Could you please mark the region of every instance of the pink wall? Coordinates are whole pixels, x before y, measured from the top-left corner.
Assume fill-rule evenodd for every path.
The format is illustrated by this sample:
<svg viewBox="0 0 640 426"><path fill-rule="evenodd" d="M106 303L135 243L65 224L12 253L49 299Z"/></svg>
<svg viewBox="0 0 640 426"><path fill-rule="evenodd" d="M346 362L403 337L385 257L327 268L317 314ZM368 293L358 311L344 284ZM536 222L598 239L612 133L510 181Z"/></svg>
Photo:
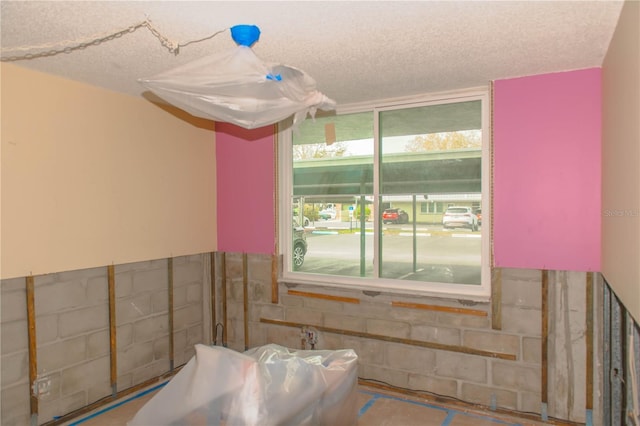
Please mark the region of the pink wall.
<svg viewBox="0 0 640 426"><path fill-rule="evenodd" d="M496 81L494 87L494 211L494 265L500 267L589 271L599 271L601 264L600 250L601 240L601 68L583 70Z"/></svg>
<svg viewBox="0 0 640 426"><path fill-rule="evenodd" d="M218 250L225 252L260 253L275 254L274 177L274 125L257 129L249 130L227 123L216 123L217 210Z"/></svg>

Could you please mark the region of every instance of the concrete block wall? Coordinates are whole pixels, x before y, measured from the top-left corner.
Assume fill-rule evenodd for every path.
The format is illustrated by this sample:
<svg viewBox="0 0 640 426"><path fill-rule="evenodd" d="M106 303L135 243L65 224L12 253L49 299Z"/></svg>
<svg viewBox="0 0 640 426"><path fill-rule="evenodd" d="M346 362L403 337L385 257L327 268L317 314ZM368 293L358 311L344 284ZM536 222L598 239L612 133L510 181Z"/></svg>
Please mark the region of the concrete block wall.
<svg viewBox="0 0 640 426"><path fill-rule="evenodd" d="M34 277L34 296L38 385L38 424L45 423L111 395L109 300L107 266ZM121 391L170 372L169 337L169 276L167 258L153 261L115 265L117 391ZM21 425L30 424L28 331L25 277L1 281L2 325L2 425ZM203 254L173 258L173 295L174 367L185 364L194 353L193 344L205 343L203 327L203 290L205 285Z"/></svg>
<svg viewBox="0 0 640 426"><path fill-rule="evenodd" d="M489 303L477 303L433 298L375 293L291 283L279 283L279 303L271 303L271 256L248 255L249 310L249 347L275 343L294 348L301 348L301 328L263 323L262 318L392 337L476 349L515 356L515 360L424 347L357 336L320 332L316 349L354 348L359 356L359 377L382 382L398 387L429 392L487 406L540 414L547 410L550 417L585 423L585 357L586 309L585 294L586 272L550 271L549 276L549 310L550 337L547 351L549 370L548 382L549 404L543 408L541 390L542 376L542 351L541 270L502 269L501 320L498 329L491 324L491 307ZM245 345L242 281L242 255L233 253L226 253L228 319L228 347L241 351ZM487 315L473 315L393 306L392 302L400 302L473 309ZM289 290L356 299L358 303L308 297L292 294Z"/></svg>

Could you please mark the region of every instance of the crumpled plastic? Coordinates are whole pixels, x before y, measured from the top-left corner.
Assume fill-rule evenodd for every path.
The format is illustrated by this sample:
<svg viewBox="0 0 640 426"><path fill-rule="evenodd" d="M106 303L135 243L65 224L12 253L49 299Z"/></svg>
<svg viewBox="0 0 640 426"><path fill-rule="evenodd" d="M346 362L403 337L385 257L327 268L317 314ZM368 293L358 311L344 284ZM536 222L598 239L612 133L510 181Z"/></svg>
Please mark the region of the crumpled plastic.
<svg viewBox="0 0 640 426"><path fill-rule="evenodd" d="M293 350L273 343L240 353L223 347L197 344L196 354L161 390L138 411L127 426L170 425L241 425L246 426L293 425L353 425L357 423L358 405L356 389L357 381L357 355L352 349L334 350Z"/></svg>
<svg viewBox="0 0 640 426"><path fill-rule="evenodd" d="M207 56L148 78L143 78L138 80L142 85L161 98L197 117L232 123L247 129L257 128L276 123L293 116L294 126L309 116L314 117L317 110L333 110L336 106L335 102L317 90L315 80L303 71L296 68L280 64L263 63L251 49L252 39L241 41L234 35L237 47ZM236 26L231 29L243 29L251 26Z"/></svg>

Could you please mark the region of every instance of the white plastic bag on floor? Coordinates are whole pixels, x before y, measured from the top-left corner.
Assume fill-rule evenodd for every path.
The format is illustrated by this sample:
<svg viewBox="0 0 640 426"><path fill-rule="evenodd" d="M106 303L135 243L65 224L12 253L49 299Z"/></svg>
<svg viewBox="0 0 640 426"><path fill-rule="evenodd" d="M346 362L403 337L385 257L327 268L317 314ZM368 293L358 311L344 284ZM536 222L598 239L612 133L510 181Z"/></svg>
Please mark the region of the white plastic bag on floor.
<svg viewBox="0 0 640 426"><path fill-rule="evenodd" d="M208 56L149 78L139 79L141 84L166 101L198 117L232 123L248 129L260 127L278 122L293 115L295 124L305 119L308 113L313 117L317 109L328 110L335 109L335 102L316 90L316 81L299 69L283 65L264 63L255 55L250 46L257 40L260 31L254 26L239 25L232 28L232 35L238 46L232 49Z"/></svg>
<svg viewBox="0 0 640 426"><path fill-rule="evenodd" d="M353 350L308 350L296 351L277 345L271 344L240 353L227 348L215 346L196 345L196 354L175 377L138 411L127 426L172 425L240 425L244 426L295 425L356 425L358 409L356 389L357 381L357 356Z"/></svg>

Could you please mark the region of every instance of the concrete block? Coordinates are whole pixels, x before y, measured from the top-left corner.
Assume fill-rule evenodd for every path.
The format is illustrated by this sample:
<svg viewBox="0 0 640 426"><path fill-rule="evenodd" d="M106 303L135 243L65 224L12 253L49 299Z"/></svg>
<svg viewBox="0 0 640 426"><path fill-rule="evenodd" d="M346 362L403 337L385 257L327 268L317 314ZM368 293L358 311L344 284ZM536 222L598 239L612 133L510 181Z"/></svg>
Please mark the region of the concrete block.
<svg viewBox="0 0 640 426"><path fill-rule="evenodd" d="M321 311L327 313L343 313L343 308L344 302L329 300L313 298L303 298L305 308L312 310L316 310Z"/></svg>
<svg viewBox="0 0 640 426"><path fill-rule="evenodd" d="M192 305L182 308L175 310L174 315L174 329L179 329L186 328L189 326L197 324L202 323L203 319L203 308L201 304L196 305Z"/></svg>
<svg viewBox="0 0 640 426"><path fill-rule="evenodd" d="M91 331L95 331L109 327L109 317L108 306L94 306L61 313L59 317L59 333L60 337L64 338Z"/></svg>
<svg viewBox="0 0 640 426"><path fill-rule="evenodd" d="M105 355L109 355L110 350L111 346L111 338L109 334L109 330L101 330L94 333L87 335L87 357L88 359L100 357ZM116 329L116 339L118 334Z"/></svg>
<svg viewBox="0 0 640 426"><path fill-rule="evenodd" d="M168 335L169 329L169 320L168 315L158 315L151 317L145 318L135 322L133 325L133 330L134 344L151 341Z"/></svg>
<svg viewBox="0 0 640 426"><path fill-rule="evenodd" d="M53 401L59 399L61 395L61 372L42 372L37 374L37 380L45 383L48 382L49 386L48 391L43 391L38 394L38 401Z"/></svg>
<svg viewBox="0 0 640 426"><path fill-rule="evenodd" d="M203 328L201 323L196 325L192 326L187 329L187 345L192 346L198 343L203 343Z"/></svg>
<svg viewBox="0 0 640 426"><path fill-rule="evenodd" d="M391 343L385 344L385 363L387 367L402 370L410 370L414 372L425 374L433 371L435 364L435 351L426 348L416 347L406 345Z"/></svg>
<svg viewBox="0 0 640 426"><path fill-rule="evenodd" d="M13 321L27 319L26 300L26 292L24 278L22 284L23 289L12 290L2 289L0 300L0 310L1 320L3 323ZM2 280L2 286L4 283L8 280Z"/></svg>
<svg viewBox="0 0 640 426"><path fill-rule="evenodd" d="M358 317L343 315L332 313L324 313L324 319L323 323L326 327L344 330L357 331L365 331L366 327L366 319Z"/></svg>
<svg viewBox="0 0 640 426"><path fill-rule="evenodd" d="M174 288L173 299L174 309L187 305L187 286L182 286L184 287ZM164 298L166 301L168 307L168 297L165 296Z"/></svg>
<svg viewBox="0 0 640 426"><path fill-rule="evenodd" d="M541 364L541 359L542 349L541 345L542 339L533 337L523 337L522 342L522 359L524 362L531 363Z"/></svg>
<svg viewBox="0 0 640 426"><path fill-rule="evenodd" d="M118 374L116 379L116 383L117 391L119 392L127 389L132 387L133 385L133 374L131 373L127 373L125 374Z"/></svg>
<svg viewBox="0 0 640 426"><path fill-rule="evenodd" d="M177 287L189 285L191 283L198 283L203 281L203 266L201 262L191 262L183 264L177 264L174 261L174 286Z"/></svg>
<svg viewBox="0 0 640 426"><path fill-rule="evenodd" d="M316 349L323 349L332 350L345 349L344 340L343 336L330 333L320 333L319 336L318 344L316 345Z"/></svg>
<svg viewBox="0 0 640 426"><path fill-rule="evenodd" d="M87 279L86 292L87 296L87 300L89 304L93 304L108 303L109 292L108 283L108 273L106 267L102 276L95 277Z"/></svg>
<svg viewBox="0 0 640 426"><path fill-rule="evenodd" d="M81 306L85 306L88 304L85 285L79 278L73 281L57 282L43 285L39 285L37 279L34 288L34 297L35 311L37 315L42 315L56 312L60 312Z"/></svg>
<svg viewBox="0 0 640 426"><path fill-rule="evenodd" d="M59 331L58 326L59 322L59 318L58 314L52 314L48 315L40 315L36 316L36 340L38 346L57 340L59 336ZM25 339L27 336L27 331L25 331Z"/></svg>
<svg viewBox="0 0 640 426"><path fill-rule="evenodd" d="M168 269L166 260L163 260L163 268L144 270L135 272L133 278L133 293L153 292L158 291L168 293Z"/></svg>
<svg viewBox="0 0 640 426"><path fill-rule="evenodd" d="M125 324L116 327L116 346L118 350L126 348L133 343L133 324Z"/></svg>
<svg viewBox="0 0 640 426"><path fill-rule="evenodd" d="M29 369L28 352L18 352L13 354L3 355L0 359L0 370L1 372L0 377L2 389L22 381L28 381L29 375Z"/></svg>
<svg viewBox="0 0 640 426"><path fill-rule="evenodd" d="M480 404L491 408L493 402L495 401L496 407L500 408L513 410L517 409L518 395L516 391L511 391L503 389L475 384L472 383L462 382L460 398L467 402Z"/></svg>
<svg viewBox="0 0 640 426"><path fill-rule="evenodd" d="M14 320L16 321L4 322L1 323L0 331L0 335L2 338L1 347L2 355L14 352L28 350L28 325L26 320Z"/></svg>
<svg viewBox="0 0 640 426"><path fill-rule="evenodd" d="M120 325L136 321L141 318L147 317L153 313L151 302L151 294L146 293L116 300L116 324Z"/></svg>
<svg viewBox="0 0 640 426"><path fill-rule="evenodd" d="M347 315L386 320L390 318L392 309L390 304L382 304L366 302L362 302L359 304L344 304L343 309L343 314ZM351 297L357 296L355 294L350 296Z"/></svg>
<svg viewBox="0 0 640 426"><path fill-rule="evenodd" d="M27 382L2 388L0 404L1 408L0 419L0 424L8 426L22 426L30 424L30 409L29 386Z"/></svg>
<svg viewBox="0 0 640 426"><path fill-rule="evenodd" d="M267 343L273 343L292 348L301 348L301 344L300 329L288 327L274 326L268 326L266 331L267 335Z"/></svg>
<svg viewBox="0 0 640 426"><path fill-rule="evenodd" d="M106 380L97 380L87 391L87 399L89 405L112 394L112 390L110 380L110 378Z"/></svg>
<svg viewBox="0 0 640 426"><path fill-rule="evenodd" d="M487 369L487 361L482 357L472 355L462 354L445 351L437 351L436 356L435 367L431 374L437 376L454 378L466 381L481 383L486 383L488 378Z"/></svg>
<svg viewBox="0 0 640 426"><path fill-rule="evenodd" d="M490 320L489 316L480 316L441 312L437 312L437 322L438 324L452 328L463 328L486 329L490 329Z"/></svg>
<svg viewBox="0 0 640 426"><path fill-rule="evenodd" d="M399 320L409 322L413 324L435 324L437 321L437 312L428 310L415 309L398 307L391 307L388 318L395 320Z"/></svg>
<svg viewBox="0 0 640 426"><path fill-rule="evenodd" d="M385 356L385 343L377 340L356 338L350 337L344 337L344 347L355 350L358 357L359 362L365 364L382 366L384 364Z"/></svg>
<svg viewBox="0 0 640 426"><path fill-rule="evenodd" d="M458 398L457 387L457 381L454 379L448 379L429 376L417 373L410 373L408 377L408 384L410 389L434 393L440 395Z"/></svg>
<svg viewBox="0 0 640 426"><path fill-rule="evenodd" d="M116 266L115 269L114 279L115 295L116 299L125 298L130 297L133 292L133 277L134 273L132 271L118 272L120 270L120 266Z"/></svg>
<svg viewBox="0 0 640 426"><path fill-rule="evenodd" d="M492 382L495 386L502 387L516 391L523 391L540 392L541 380L539 366L522 365L514 362L507 362L494 360L492 363Z"/></svg>
<svg viewBox="0 0 640 426"><path fill-rule="evenodd" d="M6 292L7 293L15 291L25 291L26 282L25 277L15 277L17 278L4 279L0 280L0 287L3 298Z"/></svg>
<svg viewBox="0 0 640 426"><path fill-rule="evenodd" d="M109 380L110 376L110 360L109 356L105 356L65 369L61 372L61 393L63 397L80 392L85 392L97 381Z"/></svg>
<svg viewBox="0 0 640 426"><path fill-rule="evenodd" d="M525 412L529 412L541 414L542 410L542 404L541 393L527 392L520 392L520 402L518 408L519 411Z"/></svg>
<svg viewBox="0 0 640 426"><path fill-rule="evenodd" d="M87 351L86 336L82 336L60 340L43 346L38 348L37 359L38 371L45 373L61 369L83 361L86 357Z"/></svg>
<svg viewBox="0 0 640 426"><path fill-rule="evenodd" d="M520 352L520 336L496 332L488 332L472 330L467 330L463 332L463 345L471 348L514 355L519 356Z"/></svg>
<svg viewBox="0 0 640 426"><path fill-rule="evenodd" d="M168 292L157 291L150 294L151 308L151 312L155 314L159 313L168 312L169 306L169 296ZM179 305L175 304L175 299L174 298L174 308Z"/></svg>
<svg viewBox="0 0 640 426"><path fill-rule="evenodd" d="M153 361L153 346L147 343L133 345L123 350L118 350L117 353L118 361L117 365L118 375L123 375L131 372L137 368L139 368Z"/></svg>
<svg viewBox="0 0 640 426"><path fill-rule="evenodd" d="M187 286L187 303L194 304L201 303L203 298L203 286L199 283L192 283Z"/></svg>
<svg viewBox="0 0 640 426"><path fill-rule="evenodd" d="M304 302L302 297L297 296L293 296L285 294L281 294L280 296L279 294L279 300L280 304L286 307L299 307L303 306Z"/></svg>
<svg viewBox="0 0 640 426"><path fill-rule="evenodd" d="M253 280L249 281L249 296L251 301L259 303L271 303L271 283L269 279L268 283L266 280L259 281L261 280Z"/></svg>
<svg viewBox="0 0 640 426"><path fill-rule="evenodd" d="M272 262L271 255L267 254L249 254L248 257L248 277L250 281L258 280L262 280L268 276L270 281L271 274Z"/></svg>
<svg viewBox="0 0 640 426"><path fill-rule="evenodd" d="M524 280L506 280L503 275L502 292L502 305L540 309L541 307L541 274L536 281Z"/></svg>
<svg viewBox="0 0 640 426"><path fill-rule="evenodd" d="M411 326L410 338L415 340L433 342L451 345L460 345L461 341L460 333L459 329L438 326L430 325L414 325Z"/></svg>
<svg viewBox="0 0 640 426"><path fill-rule="evenodd" d="M322 312L318 311L313 311L303 308L292 307L285 311L285 317L286 321L295 322L308 325L322 325L323 316Z"/></svg>
<svg viewBox="0 0 640 426"><path fill-rule="evenodd" d="M367 319L366 326L366 331L369 333L379 335L402 338L408 338L410 334L410 324L398 321L394 321L374 319Z"/></svg>
<svg viewBox="0 0 640 426"><path fill-rule="evenodd" d="M391 369L378 366L373 366L359 363L359 372L358 377L367 380L376 380L395 387L408 388L409 380L409 372L401 371L395 369Z"/></svg>
<svg viewBox="0 0 640 426"><path fill-rule="evenodd" d="M158 338L149 344L153 346L153 359L157 360L161 359L168 360L170 359L169 352L169 335Z"/></svg>
<svg viewBox="0 0 640 426"><path fill-rule="evenodd" d="M507 333L520 334L536 337L541 337L541 310L508 306L502 306L502 331Z"/></svg>
<svg viewBox="0 0 640 426"><path fill-rule="evenodd" d="M257 307L259 310L259 318L271 319L284 320L285 314L285 309L283 306L272 304L265 305L261 305ZM255 307L251 308L255 310Z"/></svg>
<svg viewBox="0 0 640 426"><path fill-rule="evenodd" d="M537 282L541 282L541 271L537 269L531 269L509 268L502 268L501 270L503 282L510 281L522 281Z"/></svg>

